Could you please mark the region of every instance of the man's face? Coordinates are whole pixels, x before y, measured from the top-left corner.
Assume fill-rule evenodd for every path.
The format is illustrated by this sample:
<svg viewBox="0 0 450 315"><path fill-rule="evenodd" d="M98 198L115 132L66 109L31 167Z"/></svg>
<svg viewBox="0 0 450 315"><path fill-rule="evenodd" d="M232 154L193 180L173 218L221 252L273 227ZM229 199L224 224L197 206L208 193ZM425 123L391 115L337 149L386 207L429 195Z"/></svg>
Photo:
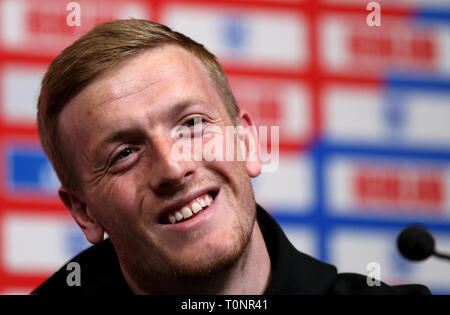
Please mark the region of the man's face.
<svg viewBox="0 0 450 315"><path fill-rule="evenodd" d="M194 119L202 118L202 127L218 126L225 135L225 128L233 124L203 65L188 52L178 46L166 46L135 57L97 79L68 104L61 114L59 122L59 130L73 164L80 176L82 189L71 198L70 210L90 241L96 243L102 239L104 231L108 234L118 253L120 260L129 267L153 273L168 273L172 275L202 275L234 262L241 256L252 233L255 214L255 205L249 176L257 176L260 171L259 161L255 163L239 161L208 161L179 160L173 157L172 148L175 140L171 131L177 126L193 127ZM213 200L210 206L204 206L201 211L174 224L169 221L186 213L185 206L193 210L194 200L201 205L211 196ZM249 116L241 113L240 120L244 126L252 124ZM216 141L214 133L201 141Z"/></svg>

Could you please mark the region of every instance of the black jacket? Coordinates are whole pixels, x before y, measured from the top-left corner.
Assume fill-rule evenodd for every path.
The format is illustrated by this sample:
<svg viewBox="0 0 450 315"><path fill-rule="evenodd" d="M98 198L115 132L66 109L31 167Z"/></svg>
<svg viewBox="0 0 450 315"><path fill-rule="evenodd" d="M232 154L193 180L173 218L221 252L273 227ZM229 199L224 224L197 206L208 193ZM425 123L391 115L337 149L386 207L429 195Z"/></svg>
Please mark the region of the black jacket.
<svg viewBox="0 0 450 315"><path fill-rule="evenodd" d="M395 294L430 294L428 288L422 285L410 285L390 286L382 282L380 286L368 286L366 276L350 273L337 273L336 267L319 261L298 251L289 241L275 220L261 207L257 205L257 218L270 256L272 272L270 282L265 294L269 295L288 294L305 294L312 295L335 294ZM83 295L114 294L130 295L132 293L121 272L116 254L110 240L106 239L101 244L90 247L71 260L80 264L81 270L81 286L68 286L66 280L72 269L66 270L69 262L35 290L32 294L79 294Z"/></svg>

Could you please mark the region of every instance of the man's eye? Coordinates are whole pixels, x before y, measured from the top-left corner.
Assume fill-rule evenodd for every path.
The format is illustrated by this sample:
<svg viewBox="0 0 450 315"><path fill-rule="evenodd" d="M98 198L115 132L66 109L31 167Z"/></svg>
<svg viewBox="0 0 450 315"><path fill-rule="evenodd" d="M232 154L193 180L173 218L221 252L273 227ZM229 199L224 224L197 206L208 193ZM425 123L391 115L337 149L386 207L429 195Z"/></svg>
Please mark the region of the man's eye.
<svg viewBox="0 0 450 315"><path fill-rule="evenodd" d="M185 126L190 127L188 128L193 127L197 125L202 124L202 118L196 117L198 118L194 118L189 120L185 122Z"/></svg>
<svg viewBox="0 0 450 315"><path fill-rule="evenodd" d="M121 160L127 157L131 154L132 154L133 150L129 148L127 148L123 150L117 155L116 160Z"/></svg>

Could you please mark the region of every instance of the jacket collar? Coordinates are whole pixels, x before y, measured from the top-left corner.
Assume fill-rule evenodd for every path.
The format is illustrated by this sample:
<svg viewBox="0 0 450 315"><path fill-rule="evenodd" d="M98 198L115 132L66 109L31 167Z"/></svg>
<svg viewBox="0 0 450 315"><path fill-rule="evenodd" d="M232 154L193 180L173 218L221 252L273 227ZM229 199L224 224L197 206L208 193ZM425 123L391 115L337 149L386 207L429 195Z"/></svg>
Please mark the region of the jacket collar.
<svg viewBox="0 0 450 315"><path fill-rule="evenodd" d="M324 294L328 292L335 282L337 277L337 269L333 266L319 261L309 256L298 251L289 241L280 227L270 215L261 207L257 204L257 220L263 235L265 242L271 261L271 279L267 288L265 294L269 295L284 294L306 294L315 295Z"/></svg>

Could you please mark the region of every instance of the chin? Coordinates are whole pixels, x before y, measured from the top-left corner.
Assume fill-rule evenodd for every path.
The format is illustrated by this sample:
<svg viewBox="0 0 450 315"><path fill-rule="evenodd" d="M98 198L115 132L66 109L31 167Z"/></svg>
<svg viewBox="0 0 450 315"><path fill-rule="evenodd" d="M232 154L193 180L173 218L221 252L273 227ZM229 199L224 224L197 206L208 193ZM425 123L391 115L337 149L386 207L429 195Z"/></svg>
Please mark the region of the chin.
<svg viewBox="0 0 450 315"><path fill-rule="evenodd" d="M170 269L170 273L176 278L185 280L211 277L218 274L226 271L236 265L236 264L244 254L248 245L250 237L241 227L237 230L235 230L234 235L227 238L219 238L213 243L209 242L205 245L198 248L187 248L180 253L181 259L173 259L168 265ZM229 240L228 242L220 241L224 239Z"/></svg>

